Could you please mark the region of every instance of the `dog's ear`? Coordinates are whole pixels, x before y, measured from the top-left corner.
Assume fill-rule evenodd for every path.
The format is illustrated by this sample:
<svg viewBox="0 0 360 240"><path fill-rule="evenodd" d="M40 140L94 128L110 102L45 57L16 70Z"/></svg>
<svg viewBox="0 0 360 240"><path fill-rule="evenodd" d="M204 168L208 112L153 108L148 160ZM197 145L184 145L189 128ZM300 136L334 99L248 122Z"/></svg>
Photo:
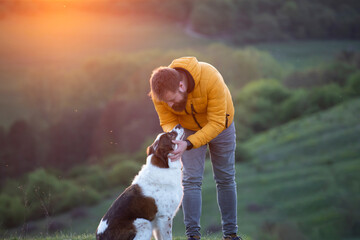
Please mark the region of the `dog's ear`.
<svg viewBox="0 0 360 240"><path fill-rule="evenodd" d="M159 144L159 140L157 140L147 148L147 156L148 156L155 153L157 149Z"/></svg>
<svg viewBox="0 0 360 240"><path fill-rule="evenodd" d="M147 156L148 156L154 153L155 152L153 146L154 145L150 145L147 149L146 153L147 151Z"/></svg>
<svg viewBox="0 0 360 240"><path fill-rule="evenodd" d="M154 148L154 145L156 144L153 144L147 148L147 154L148 156L152 154L153 154L152 159L151 157L151 162L155 165L161 168L169 168L168 162L167 155L162 147L163 146L156 147L156 151Z"/></svg>

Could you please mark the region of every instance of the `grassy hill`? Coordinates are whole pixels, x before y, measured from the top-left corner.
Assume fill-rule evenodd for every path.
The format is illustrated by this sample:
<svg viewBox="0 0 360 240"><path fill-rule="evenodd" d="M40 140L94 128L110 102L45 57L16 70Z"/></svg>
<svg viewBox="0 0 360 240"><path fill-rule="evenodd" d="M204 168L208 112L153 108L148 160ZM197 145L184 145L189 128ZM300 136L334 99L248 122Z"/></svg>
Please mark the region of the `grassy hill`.
<svg viewBox="0 0 360 240"><path fill-rule="evenodd" d="M253 154L253 160L247 163L237 164L238 206L239 231L255 239L360 239L359 227L360 221L360 174L360 114L360 98L340 105L332 109L303 119L297 120L254 137L243 145ZM216 201L215 189L210 168L206 170L203 189L203 206L202 225L204 233L208 230L214 229L220 224Z"/></svg>
<svg viewBox="0 0 360 240"><path fill-rule="evenodd" d="M245 235L247 239L289 239L293 240L304 239L332 239L351 240L360 239L360 211L359 207L360 197L360 120L360 99L356 99L337 106L324 112L318 113L306 118L294 121L254 137L244 144L253 156L253 161L237 164L238 206L239 231ZM117 192L113 198L108 199L100 204L90 208L83 208L84 217L74 218L74 211L52 218L30 224L47 237L46 227L53 222L61 223L68 227L62 230L66 237L62 236L48 237L40 239L94 239L94 232L100 219L115 198ZM205 239L220 237L220 218L216 200L216 192L211 169L210 161L207 161L203 186L203 199L202 232ZM184 226L182 222L182 214L180 210L174 221L174 236L181 240L184 233ZM90 235L76 235L85 233Z"/></svg>

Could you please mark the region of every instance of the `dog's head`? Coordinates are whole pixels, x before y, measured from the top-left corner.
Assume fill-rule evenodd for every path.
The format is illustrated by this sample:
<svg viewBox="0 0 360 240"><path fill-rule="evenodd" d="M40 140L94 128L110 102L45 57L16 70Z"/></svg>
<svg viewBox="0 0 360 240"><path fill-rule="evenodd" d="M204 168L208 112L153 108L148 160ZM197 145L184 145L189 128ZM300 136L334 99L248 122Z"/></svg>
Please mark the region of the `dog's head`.
<svg viewBox="0 0 360 240"><path fill-rule="evenodd" d="M162 133L158 135L155 141L147 149L147 154L148 156L152 155L151 160L152 164L157 166L161 168L169 168L169 165L168 154L177 148L177 145L172 142L174 140L182 140L184 136L184 129L179 125L177 125L169 132Z"/></svg>

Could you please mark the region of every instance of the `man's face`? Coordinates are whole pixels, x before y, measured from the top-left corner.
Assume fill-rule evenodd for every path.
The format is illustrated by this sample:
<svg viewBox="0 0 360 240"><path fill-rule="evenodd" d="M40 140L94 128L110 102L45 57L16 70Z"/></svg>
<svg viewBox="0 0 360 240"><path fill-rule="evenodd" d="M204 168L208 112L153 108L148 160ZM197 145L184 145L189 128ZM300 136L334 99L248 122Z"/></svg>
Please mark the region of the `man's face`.
<svg viewBox="0 0 360 240"><path fill-rule="evenodd" d="M164 97L163 101L167 103L171 108L178 112L182 112L186 108L187 96L187 92L185 91L181 91L181 89L175 92L169 91L164 95Z"/></svg>

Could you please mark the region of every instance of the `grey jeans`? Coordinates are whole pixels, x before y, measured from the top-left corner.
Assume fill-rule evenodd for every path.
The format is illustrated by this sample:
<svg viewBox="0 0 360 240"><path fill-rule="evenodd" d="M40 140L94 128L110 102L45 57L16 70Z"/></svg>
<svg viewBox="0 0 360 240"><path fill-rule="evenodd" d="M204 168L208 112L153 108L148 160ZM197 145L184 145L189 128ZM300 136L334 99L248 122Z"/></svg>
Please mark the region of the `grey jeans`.
<svg viewBox="0 0 360 240"><path fill-rule="evenodd" d="M217 192L217 200L221 215L223 235L237 233L237 200L235 176L235 156L236 136L234 122L229 127L222 132L215 138L208 143L213 170L213 173L216 184ZM200 226L201 206L202 202L201 195L201 190L207 146L207 144L196 149L185 151L182 157L183 167L183 187L184 195L182 204L184 216L184 221L187 236L201 236L200 231ZM196 132L186 129L185 130L186 137Z"/></svg>

